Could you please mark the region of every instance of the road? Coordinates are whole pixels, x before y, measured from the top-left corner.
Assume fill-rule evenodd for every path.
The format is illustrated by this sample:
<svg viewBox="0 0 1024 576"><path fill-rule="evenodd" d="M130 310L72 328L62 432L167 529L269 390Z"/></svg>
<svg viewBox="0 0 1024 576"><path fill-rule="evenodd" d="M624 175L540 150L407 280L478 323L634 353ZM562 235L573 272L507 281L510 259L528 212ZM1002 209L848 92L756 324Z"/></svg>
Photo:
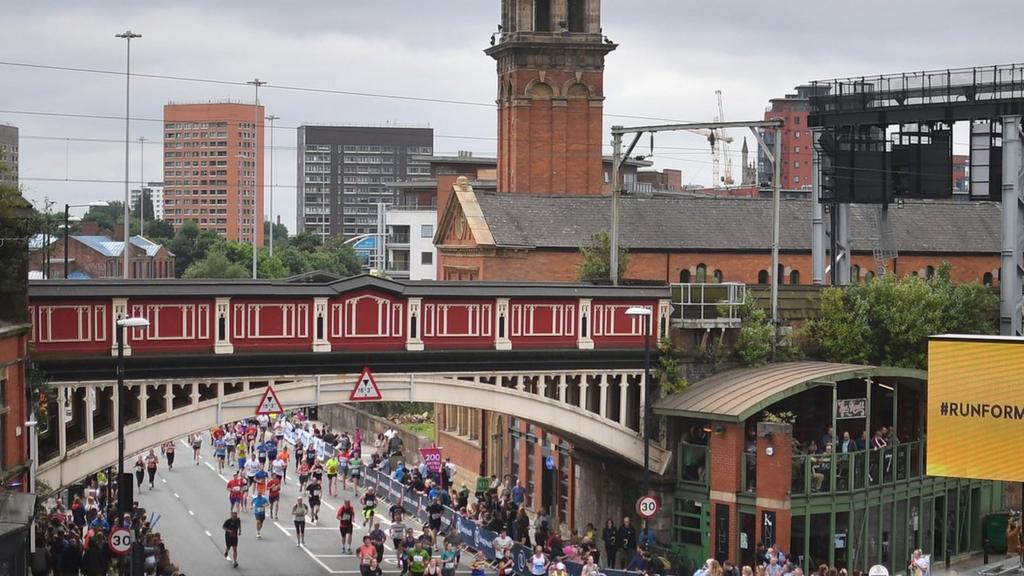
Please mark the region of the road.
<svg viewBox="0 0 1024 576"><path fill-rule="evenodd" d="M346 498L351 499L357 513L357 525L353 537L353 549L358 547L367 531L361 527L361 508L353 491L340 491L338 497L326 496L326 479L319 525L313 525L307 520L305 546L296 547L294 528L289 511L298 494L297 477L291 464L287 484L283 488L278 521L267 518L260 541L255 536L255 521L249 512L242 513L242 534L239 541L239 567L235 570L224 558L224 540L221 526L230 513L226 485L234 469L226 466L224 474L218 474L208 439L204 443L199 465L193 464L191 448L182 440L178 445L174 470L168 470L165 462L161 461L153 491L144 483L136 498L147 513L160 516L153 530L159 532L170 551L172 560L188 575L203 575L236 573L246 575L281 575L358 574L358 560L351 554L341 554L338 522L335 518L335 510ZM397 574L394 552L388 539L385 552L384 573ZM390 523L379 513L377 519L386 533ZM386 511L386 505L381 504L378 511Z"/></svg>

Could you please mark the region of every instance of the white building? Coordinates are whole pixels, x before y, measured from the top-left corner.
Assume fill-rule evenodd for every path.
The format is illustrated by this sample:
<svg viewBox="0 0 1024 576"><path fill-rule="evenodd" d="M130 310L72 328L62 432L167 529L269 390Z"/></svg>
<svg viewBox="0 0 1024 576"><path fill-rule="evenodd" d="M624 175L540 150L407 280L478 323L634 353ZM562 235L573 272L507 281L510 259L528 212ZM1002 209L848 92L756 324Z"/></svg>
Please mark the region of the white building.
<svg viewBox="0 0 1024 576"><path fill-rule="evenodd" d="M164 194L162 182L148 182L144 188L145 192L150 195L154 213L151 214L147 212L145 215L145 221L162 220L164 215ZM133 208L138 201L141 189L132 189L130 193L131 203Z"/></svg>
<svg viewBox="0 0 1024 576"><path fill-rule="evenodd" d="M422 280L436 280L436 255L433 238L437 216L437 209L430 209L388 206L385 212L386 228L388 232L386 241L387 263L386 272L389 277L399 279Z"/></svg>

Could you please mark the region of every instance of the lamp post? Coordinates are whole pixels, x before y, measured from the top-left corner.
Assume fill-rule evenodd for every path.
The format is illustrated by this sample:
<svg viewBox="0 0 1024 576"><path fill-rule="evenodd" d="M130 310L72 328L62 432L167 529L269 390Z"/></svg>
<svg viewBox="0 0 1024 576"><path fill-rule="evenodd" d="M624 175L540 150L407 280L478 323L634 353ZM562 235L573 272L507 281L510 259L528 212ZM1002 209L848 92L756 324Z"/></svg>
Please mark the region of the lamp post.
<svg viewBox="0 0 1024 576"><path fill-rule="evenodd" d="M638 306L633 306L626 310L627 315L634 318L641 318L644 323L643 333L644 337L644 366L643 391L643 405L642 434L644 445L644 453L643 457L644 463L643 477L641 495L647 495L650 486L649 451L650 426L651 414L650 408L651 404L650 393L650 341L651 337L652 309Z"/></svg>
<svg viewBox="0 0 1024 576"><path fill-rule="evenodd" d="M130 237L130 185L129 178L130 98L130 44L132 39L140 38L143 36L128 30L123 33L115 34L115 38L126 39L126 88L125 111L125 150L124 205L123 209L125 250L123 250L123 279L129 279L129 251L126 247Z"/></svg>
<svg viewBox="0 0 1024 576"><path fill-rule="evenodd" d="M142 328L150 326L149 319L138 317L129 317L117 320L116 325L117 351L117 375L118 455L117 469L118 487L118 495L117 518L124 513L124 496L126 492L124 484L124 459L125 441L124 437L125 421L125 402L126 392L124 384L125 365L124 360L124 337L125 328ZM113 497L108 485L108 501Z"/></svg>
<svg viewBox="0 0 1024 576"><path fill-rule="evenodd" d="M140 236L145 236L144 229L144 201L145 189L144 166L144 145L147 138L143 137L139 137L138 140L140 144L140 208L139 212L140 216Z"/></svg>
<svg viewBox="0 0 1024 576"><path fill-rule="evenodd" d="M254 170L253 172L254 176L252 220L252 279L257 279L257 242L258 236L256 222L257 212L259 208L259 201L260 195L257 190L261 172L261 168L259 164L259 145L258 130L261 123L262 114L260 114L258 96L259 88L268 82L262 81L258 78L246 83L255 87L255 113L253 130L254 142L253 148ZM263 213L259 209L260 225L262 226Z"/></svg>
<svg viewBox="0 0 1024 576"><path fill-rule="evenodd" d="M269 256L273 258L275 220L274 215L274 193L275 189L274 176L274 161L275 157L274 140L274 121L281 118L272 114L265 117L269 121L270 137L270 190L268 199L269 201L269 217L270 221L269 232Z"/></svg>
<svg viewBox="0 0 1024 576"><path fill-rule="evenodd" d="M110 204L105 201L98 201L85 204L65 204L64 219L64 255L63 259L64 277L65 281L68 277L69 271L69 241L70 231L69 227L70 221L70 208L75 207L106 207Z"/></svg>

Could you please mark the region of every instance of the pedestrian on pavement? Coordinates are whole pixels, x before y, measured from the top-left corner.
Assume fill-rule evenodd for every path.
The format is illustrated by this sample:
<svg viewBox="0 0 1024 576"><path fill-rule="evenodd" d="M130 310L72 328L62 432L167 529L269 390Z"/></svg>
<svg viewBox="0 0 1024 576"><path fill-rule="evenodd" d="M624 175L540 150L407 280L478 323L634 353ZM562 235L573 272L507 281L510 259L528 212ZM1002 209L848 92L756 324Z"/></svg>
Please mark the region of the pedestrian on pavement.
<svg viewBox="0 0 1024 576"><path fill-rule="evenodd" d="M623 518L622 524L619 528L617 536L617 544L620 551L618 555L622 569L630 562L637 548L637 537L635 529L631 524L630 517L627 516Z"/></svg>
<svg viewBox="0 0 1024 576"><path fill-rule="evenodd" d="M351 545L354 519L355 512L350 500L346 499L341 507L339 507L336 513L336 517L339 521L339 526L342 548L342 553L352 553Z"/></svg>
<svg viewBox="0 0 1024 576"><path fill-rule="evenodd" d="M225 533L225 559L229 559L229 554L233 557L234 567L238 568L238 539L241 533L241 522L236 511L232 511L231 516L224 522L222 527Z"/></svg>
<svg viewBox="0 0 1024 576"><path fill-rule="evenodd" d="M296 501L291 510L296 531L297 544L295 545L298 547L304 544L305 524L305 519L308 512L308 508L304 502L302 496L299 496Z"/></svg>
<svg viewBox="0 0 1024 576"><path fill-rule="evenodd" d="M150 490L154 489L154 482L159 460L153 449L150 449L149 453L146 458L146 465L148 476Z"/></svg>

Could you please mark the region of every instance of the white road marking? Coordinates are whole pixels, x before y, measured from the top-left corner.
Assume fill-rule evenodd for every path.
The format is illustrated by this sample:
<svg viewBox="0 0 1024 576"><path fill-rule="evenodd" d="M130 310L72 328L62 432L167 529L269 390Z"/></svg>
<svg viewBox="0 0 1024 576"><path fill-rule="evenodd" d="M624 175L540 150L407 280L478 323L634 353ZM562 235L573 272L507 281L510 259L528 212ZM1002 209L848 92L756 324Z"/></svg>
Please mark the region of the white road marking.
<svg viewBox="0 0 1024 576"><path fill-rule="evenodd" d="M300 547L312 559L329 573L333 574L340 573L335 571L330 568L305 546L303 543Z"/></svg>
<svg viewBox="0 0 1024 576"><path fill-rule="evenodd" d="M205 531L205 533L207 536L212 538L212 535L209 530Z"/></svg>
<svg viewBox="0 0 1024 576"><path fill-rule="evenodd" d="M180 499L180 495L178 493L174 493L174 497Z"/></svg>
<svg viewBox="0 0 1024 576"><path fill-rule="evenodd" d="M164 478L161 478L161 480L164 484L165 483L168 481Z"/></svg>
<svg viewBox="0 0 1024 576"><path fill-rule="evenodd" d="M331 511L336 510L336 507L332 505L328 502L325 500L321 502L323 505L328 507Z"/></svg>
<svg viewBox="0 0 1024 576"><path fill-rule="evenodd" d="M194 516L195 515L193 511L192 510L188 510L188 512L190 516Z"/></svg>
<svg viewBox="0 0 1024 576"><path fill-rule="evenodd" d="M203 463L211 470L216 472L216 468L210 463L208 462Z"/></svg>

